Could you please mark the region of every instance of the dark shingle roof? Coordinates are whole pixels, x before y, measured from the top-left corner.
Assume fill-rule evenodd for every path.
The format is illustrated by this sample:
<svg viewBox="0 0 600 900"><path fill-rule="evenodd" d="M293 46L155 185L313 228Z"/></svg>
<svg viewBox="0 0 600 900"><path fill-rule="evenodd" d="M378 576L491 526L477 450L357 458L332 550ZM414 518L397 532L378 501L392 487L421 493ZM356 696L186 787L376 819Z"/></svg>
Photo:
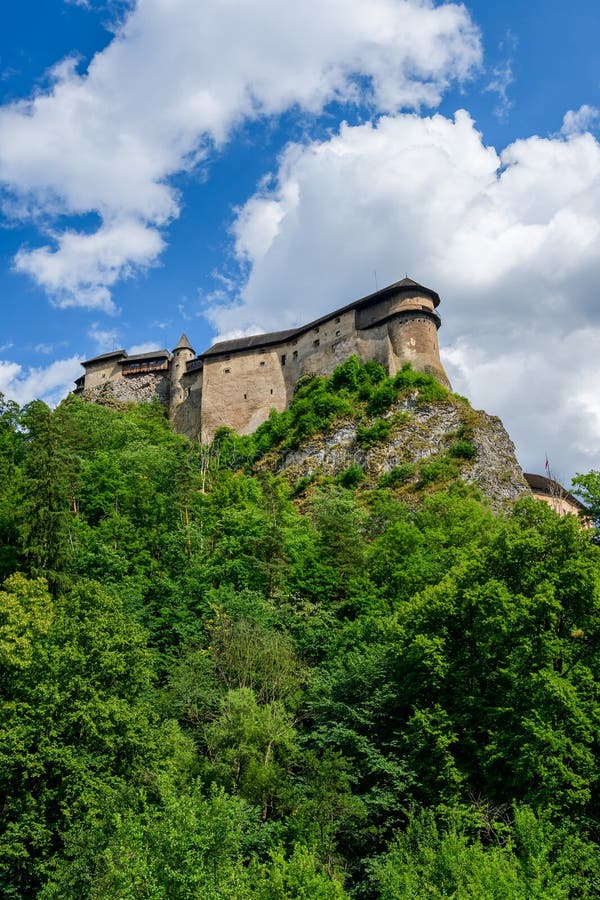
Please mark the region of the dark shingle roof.
<svg viewBox="0 0 600 900"><path fill-rule="evenodd" d="M575 505L582 511L587 511L583 503L554 480L538 474L532 473L523 473L524 477L533 493L541 493L548 496L564 499Z"/></svg>
<svg viewBox="0 0 600 900"><path fill-rule="evenodd" d="M81 363L84 367L90 364L94 363L114 357L127 357L127 353L123 348L118 350L112 351L102 354Z"/></svg>
<svg viewBox="0 0 600 900"><path fill-rule="evenodd" d="M194 352L193 348L186 334L184 332L180 338L176 346L173 351L174 352L180 349L186 349L190 350Z"/></svg>
<svg viewBox="0 0 600 900"><path fill-rule="evenodd" d="M354 309L361 308L399 291L407 293L417 291L431 298L435 308L440 304L439 294L407 277L402 280L357 300L318 319L293 329L271 333L254 335L228 341L218 342L199 355L203 358L243 350L272 345L288 340L305 332L329 320L334 317Z"/></svg>
<svg viewBox="0 0 600 900"><path fill-rule="evenodd" d="M282 342L289 339L300 332L306 330L306 326L277 332L254 335L232 340L219 342L213 345L201 355L204 357L257 347L260 347Z"/></svg>

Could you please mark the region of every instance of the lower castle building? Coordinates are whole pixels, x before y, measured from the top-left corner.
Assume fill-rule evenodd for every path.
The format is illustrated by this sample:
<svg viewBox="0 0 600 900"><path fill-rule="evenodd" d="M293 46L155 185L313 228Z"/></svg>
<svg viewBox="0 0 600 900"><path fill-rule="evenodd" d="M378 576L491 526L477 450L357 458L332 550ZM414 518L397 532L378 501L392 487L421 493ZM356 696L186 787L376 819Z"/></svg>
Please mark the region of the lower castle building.
<svg viewBox="0 0 600 900"><path fill-rule="evenodd" d="M159 400L166 406L175 431L209 443L219 426L227 426L242 434L251 433L266 419L273 408L281 412L290 404L299 378L311 375L327 375L354 353L363 361L376 360L393 376L408 361L415 369L432 375L447 387L449 382L440 359L437 332L441 322L436 310L441 300L436 292L406 278L312 322L293 329L216 343L198 356L184 334L173 351L163 350L130 356L122 349L83 362L85 373L77 380L75 392L87 399L100 401L110 396L125 400Z"/></svg>

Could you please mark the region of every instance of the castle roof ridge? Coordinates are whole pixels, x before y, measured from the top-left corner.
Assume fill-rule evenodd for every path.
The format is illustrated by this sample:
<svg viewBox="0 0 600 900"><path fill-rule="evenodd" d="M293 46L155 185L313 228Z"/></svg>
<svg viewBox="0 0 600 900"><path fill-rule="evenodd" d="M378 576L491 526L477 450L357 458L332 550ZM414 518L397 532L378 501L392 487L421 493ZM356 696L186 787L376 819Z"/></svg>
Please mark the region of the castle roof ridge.
<svg viewBox="0 0 600 900"><path fill-rule="evenodd" d="M136 361L146 359L155 359L161 357L165 357L170 359L171 355L170 351L167 349L155 349L152 350L132 355L126 355L122 362L125 364L131 361Z"/></svg>
<svg viewBox="0 0 600 900"><path fill-rule="evenodd" d="M435 291L420 284L407 277L401 280L367 295L310 322L284 331L257 334L231 340L221 341L211 345L207 350L200 354L198 358L203 358L242 349L248 349L275 344L302 334L334 317L357 308L366 306L399 289L406 292L418 291L422 292L432 300L435 308L440 304L440 297Z"/></svg>
<svg viewBox="0 0 600 900"><path fill-rule="evenodd" d="M118 350L110 351L99 355L84 361L80 364L84 367L95 362L108 359L112 357L118 356L126 358L128 356L127 352L123 348Z"/></svg>

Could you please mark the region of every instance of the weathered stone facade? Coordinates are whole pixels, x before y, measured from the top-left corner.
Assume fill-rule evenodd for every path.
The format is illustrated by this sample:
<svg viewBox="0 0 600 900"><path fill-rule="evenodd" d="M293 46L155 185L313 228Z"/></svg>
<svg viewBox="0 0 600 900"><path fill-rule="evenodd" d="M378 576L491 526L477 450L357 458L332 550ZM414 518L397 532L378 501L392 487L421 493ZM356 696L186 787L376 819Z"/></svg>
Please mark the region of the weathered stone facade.
<svg viewBox="0 0 600 900"><path fill-rule="evenodd" d="M449 384L440 359L437 332L441 323L436 309L440 301L435 292L407 278L296 329L217 343L196 357L186 335L182 337L172 353L166 350L130 357L122 349L84 362L85 374L77 381L77 392L90 399L101 399L101 395L110 392L118 399L145 400L156 397L167 406L175 431L209 442L218 428L225 425L243 434L251 433L267 418L271 409L283 410L291 403L298 380L310 374L329 374L354 353L363 361L376 360L392 375L407 361L416 369L433 375L445 385Z"/></svg>

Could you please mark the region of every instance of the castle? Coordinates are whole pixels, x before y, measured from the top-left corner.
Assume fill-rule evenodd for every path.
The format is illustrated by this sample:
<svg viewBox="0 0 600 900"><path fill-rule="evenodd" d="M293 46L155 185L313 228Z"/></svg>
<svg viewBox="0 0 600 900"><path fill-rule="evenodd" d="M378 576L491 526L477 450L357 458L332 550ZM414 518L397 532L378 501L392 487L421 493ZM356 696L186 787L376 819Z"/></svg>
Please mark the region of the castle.
<svg viewBox="0 0 600 900"><path fill-rule="evenodd" d="M242 434L250 433L266 420L272 408L282 411L290 404L299 378L316 374L327 375L354 353L363 361L374 360L382 364L391 376L408 361L415 369L431 374L447 387L449 382L440 359L437 332L441 322L436 310L441 300L436 292L406 278L298 328L216 343L198 356L184 334L172 352L163 350L129 356L123 349L104 354L83 362L85 373L77 380L75 392L90 400L101 400L110 396L123 400L160 400L167 408L175 431L209 443L219 426L227 426Z"/></svg>

